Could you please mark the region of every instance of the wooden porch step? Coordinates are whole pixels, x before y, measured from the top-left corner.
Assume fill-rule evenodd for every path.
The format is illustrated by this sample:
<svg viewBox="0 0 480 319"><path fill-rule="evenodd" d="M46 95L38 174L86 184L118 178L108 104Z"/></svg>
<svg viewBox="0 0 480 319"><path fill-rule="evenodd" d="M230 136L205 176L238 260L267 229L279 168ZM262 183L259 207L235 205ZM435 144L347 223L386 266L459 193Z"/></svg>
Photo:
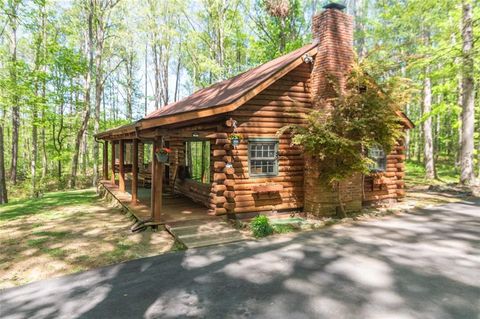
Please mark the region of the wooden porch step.
<svg viewBox="0 0 480 319"><path fill-rule="evenodd" d="M221 218L208 218L210 219L176 222L178 223L165 224L167 230L180 242L188 248L194 248L228 243L232 242L241 241L246 239L243 234Z"/></svg>

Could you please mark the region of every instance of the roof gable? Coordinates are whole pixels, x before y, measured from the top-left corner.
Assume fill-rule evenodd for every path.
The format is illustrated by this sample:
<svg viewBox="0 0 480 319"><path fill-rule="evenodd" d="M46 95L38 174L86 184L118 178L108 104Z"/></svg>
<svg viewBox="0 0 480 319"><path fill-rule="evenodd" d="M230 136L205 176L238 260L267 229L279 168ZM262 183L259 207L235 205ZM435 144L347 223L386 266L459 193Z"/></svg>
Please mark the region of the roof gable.
<svg viewBox="0 0 480 319"><path fill-rule="evenodd" d="M249 70L236 76L200 90L181 100L170 104L161 109L152 112L144 118L147 119L166 116L224 105L231 104L251 90L255 88L289 65L294 61L312 49L316 47L316 44L309 44L292 52Z"/></svg>

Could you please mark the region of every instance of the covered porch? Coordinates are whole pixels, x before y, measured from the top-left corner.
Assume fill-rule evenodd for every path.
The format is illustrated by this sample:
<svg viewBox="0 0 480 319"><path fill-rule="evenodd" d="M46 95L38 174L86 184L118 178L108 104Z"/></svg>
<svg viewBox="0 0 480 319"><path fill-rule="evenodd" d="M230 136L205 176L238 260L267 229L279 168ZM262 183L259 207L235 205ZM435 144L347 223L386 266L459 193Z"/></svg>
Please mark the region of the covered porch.
<svg viewBox="0 0 480 319"><path fill-rule="evenodd" d="M213 218L215 214L209 206L209 201L212 184L211 179L212 172L210 166L210 143L207 137L196 135L192 137L191 132L188 139L184 136L160 135L156 132L150 136L139 138L135 136L116 136L103 140L103 178L100 182L101 186L134 215L137 220L150 225L156 225L183 221ZM158 159L158 149L167 149L172 150L166 161ZM201 164L192 163L191 154L202 153Z"/></svg>
<svg viewBox="0 0 480 319"><path fill-rule="evenodd" d="M136 219L149 225L157 225L184 221L205 219L213 217L208 213L207 208L200 204L196 203L186 196L179 194L164 193L162 196L162 212L159 220L152 219L151 200L151 190L147 187L138 187L138 197L135 203L132 201L131 186L131 181L126 181L127 190L124 192L120 190L118 185L113 183L109 180L101 180L100 183L118 202L132 213Z"/></svg>

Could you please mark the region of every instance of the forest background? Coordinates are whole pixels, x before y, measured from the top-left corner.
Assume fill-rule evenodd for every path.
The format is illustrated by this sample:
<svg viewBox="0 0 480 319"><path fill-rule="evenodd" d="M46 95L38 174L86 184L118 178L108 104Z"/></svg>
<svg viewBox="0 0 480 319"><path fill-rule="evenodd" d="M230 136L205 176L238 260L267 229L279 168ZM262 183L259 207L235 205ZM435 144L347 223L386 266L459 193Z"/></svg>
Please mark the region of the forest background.
<svg viewBox="0 0 480 319"><path fill-rule="evenodd" d="M75 1L31 0L0 0L0 203L7 201L8 197L35 196L47 190L91 186L97 184L102 151L92 137L100 131L139 119L148 113L180 99L203 87L232 76L291 51L311 41L311 17L327 2L315 0L201 0L195 1L165 0L89 0ZM367 62L376 78L400 76L410 79L414 94L405 111L417 126L407 136L407 157L409 162L422 168L427 181L438 177L438 170L447 171L463 184L472 184L480 173L480 15L479 0L346 0L347 12L355 17L355 47L359 60Z"/></svg>

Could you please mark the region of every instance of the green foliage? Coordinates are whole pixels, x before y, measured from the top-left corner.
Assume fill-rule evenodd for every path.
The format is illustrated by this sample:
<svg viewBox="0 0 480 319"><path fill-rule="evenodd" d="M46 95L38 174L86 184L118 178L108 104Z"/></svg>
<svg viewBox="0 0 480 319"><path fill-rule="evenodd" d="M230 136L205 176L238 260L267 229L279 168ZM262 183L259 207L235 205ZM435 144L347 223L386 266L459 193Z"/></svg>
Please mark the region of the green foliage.
<svg viewBox="0 0 480 319"><path fill-rule="evenodd" d="M201 183L205 183L206 184L210 183L210 141L190 141L185 144L186 146L187 166L189 166L191 175L190 178Z"/></svg>
<svg viewBox="0 0 480 319"><path fill-rule="evenodd" d="M304 126L288 126L281 131L293 128L293 137L292 142L303 147L307 153L318 159L318 167L319 173L327 182L332 183L340 181L356 173L368 173L371 162L368 157L366 150L375 145L383 148L388 154L402 135L402 125L398 113L408 101L408 93L406 81L397 78L393 78L386 82L380 83L374 80L368 73L368 69L363 65L355 64L346 80L345 90L337 89L340 97L328 104L323 101L322 110L312 112L308 117L308 124Z"/></svg>
<svg viewBox="0 0 480 319"><path fill-rule="evenodd" d="M296 228L289 224L276 224L272 225L274 232L279 234L293 232L297 230Z"/></svg>
<svg viewBox="0 0 480 319"><path fill-rule="evenodd" d="M273 234L274 231L267 216L263 215L259 215L252 219L250 223L250 227L254 236L258 238L265 237L269 235Z"/></svg>
<svg viewBox="0 0 480 319"><path fill-rule="evenodd" d="M459 178L459 174L457 170L452 169L452 165L447 161L443 160L441 161L437 161L436 166L436 172L438 176L436 180L425 180L425 169L423 163L419 163L414 161L406 161L406 174L405 181L408 187L409 186L423 185L428 182L428 184L433 185L439 185L458 182Z"/></svg>
<svg viewBox="0 0 480 319"><path fill-rule="evenodd" d="M244 137L241 134L237 133L233 133L229 135L228 138L229 140L238 139L240 140Z"/></svg>
<svg viewBox="0 0 480 319"><path fill-rule="evenodd" d="M121 1L111 10L103 12L108 21L101 65L105 79L101 99L100 130L116 127L153 110L155 79L160 80L160 99L172 102L175 94L178 100L197 89L227 78L279 56L310 42L310 20L313 14L321 10L321 2L312 0L262 0L142 1ZM89 66L87 44L88 26L87 19L89 3L84 1L66 1L59 5L55 0L41 1L0 1L0 22L3 27L0 47L0 124L4 129L4 150L7 175L12 161L13 127L12 121L13 109L18 107L20 115L18 173L18 181L32 186L8 186L11 196L27 193L33 194L33 183L39 191L63 187L71 171L72 156L76 151L74 142L85 110L85 79ZM355 46L360 58L368 58L373 67L368 67L369 75L387 84L398 76L411 78L415 92L405 111L418 127L409 132L410 141L406 156L420 162L423 156L422 124L428 119L432 119L434 153L441 159L448 158L452 169L458 161L460 114L459 104L462 50L461 27L462 6L458 0L359 1L346 1L347 11L355 17ZM78 174L86 180L92 176L92 163L98 159L92 153L94 124L90 120L82 147ZM480 83L480 51L478 47L480 31L480 11L475 1L473 10L475 83ZM430 113L422 110L422 82L429 77L432 87L432 107ZM341 146L338 157L354 156L344 150L365 147L362 142L352 143L350 137L334 135ZM475 94L476 122L480 124L480 94ZM98 28L103 5L95 9L94 27ZM95 85L91 89L90 116L94 116ZM102 73L93 66L91 84ZM341 166L355 164L360 171L366 162L352 163L337 163ZM36 172L32 172L31 164L36 158ZM155 67L161 68L161 75L155 76ZM475 142L479 143L480 134L476 129ZM478 168L479 153L477 149L475 156ZM332 138L327 133L322 140ZM151 154L146 152L146 162ZM35 144L37 156L33 156ZM155 45L157 56L152 52Z"/></svg>
<svg viewBox="0 0 480 319"><path fill-rule="evenodd" d="M252 15L250 15L252 22L252 31L256 37L252 42L249 54L255 62L265 62L294 50L305 44L309 31L305 22L304 14L307 5L298 0L256 0L254 2Z"/></svg>

